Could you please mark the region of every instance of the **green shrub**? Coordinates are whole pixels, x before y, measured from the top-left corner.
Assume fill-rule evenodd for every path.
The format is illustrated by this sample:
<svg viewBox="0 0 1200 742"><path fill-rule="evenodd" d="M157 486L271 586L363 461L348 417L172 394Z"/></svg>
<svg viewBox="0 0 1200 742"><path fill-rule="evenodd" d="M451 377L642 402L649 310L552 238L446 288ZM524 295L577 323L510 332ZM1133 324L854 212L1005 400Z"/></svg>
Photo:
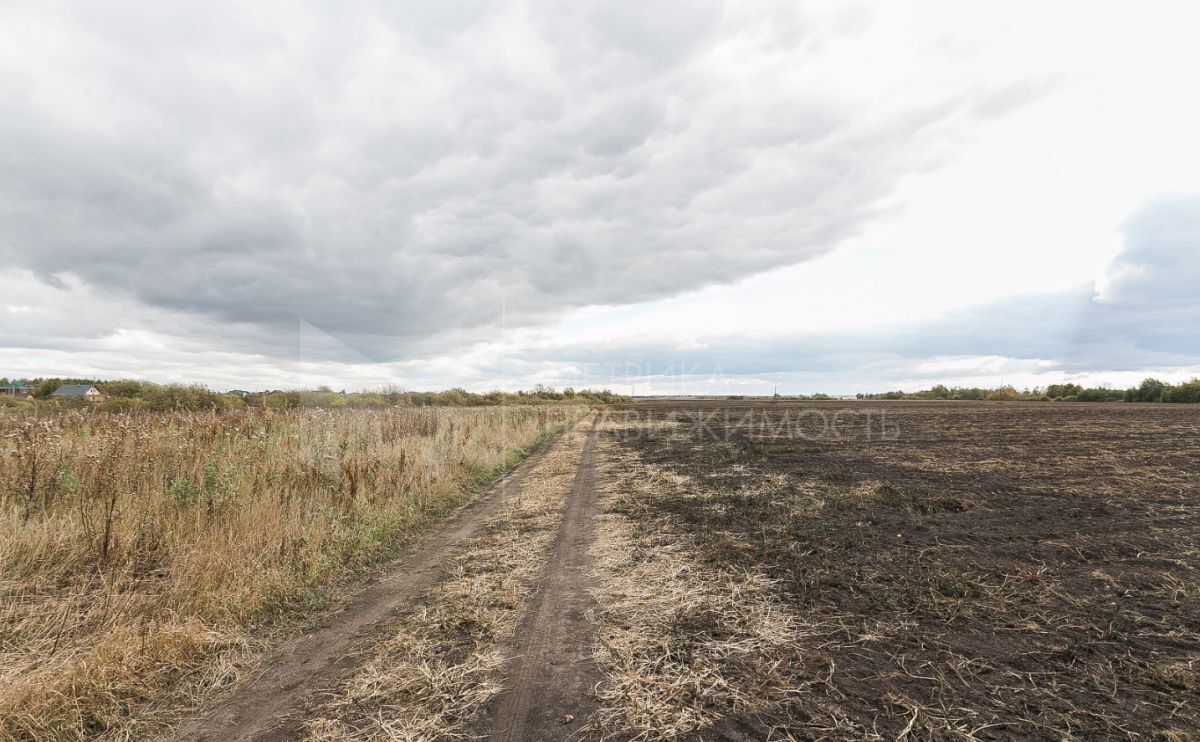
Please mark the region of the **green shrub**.
<svg viewBox="0 0 1200 742"><path fill-rule="evenodd" d="M149 409L146 401L137 397L111 397L100 404L100 409L106 412L130 412Z"/></svg>
<svg viewBox="0 0 1200 742"><path fill-rule="evenodd" d="M1080 385L1068 383L1063 384L1054 384L1047 387L1045 391L1046 396L1055 399L1062 399L1068 397L1074 397L1084 390Z"/></svg>
<svg viewBox="0 0 1200 742"><path fill-rule="evenodd" d="M1164 392L1163 401L1173 403L1200 403L1200 379L1194 379L1189 382L1183 383L1168 389Z"/></svg>
<svg viewBox="0 0 1200 742"><path fill-rule="evenodd" d="M1143 402L1159 402L1163 400L1164 394L1170 387L1168 384L1152 378L1146 378L1137 389L1133 390L1132 401Z"/></svg>

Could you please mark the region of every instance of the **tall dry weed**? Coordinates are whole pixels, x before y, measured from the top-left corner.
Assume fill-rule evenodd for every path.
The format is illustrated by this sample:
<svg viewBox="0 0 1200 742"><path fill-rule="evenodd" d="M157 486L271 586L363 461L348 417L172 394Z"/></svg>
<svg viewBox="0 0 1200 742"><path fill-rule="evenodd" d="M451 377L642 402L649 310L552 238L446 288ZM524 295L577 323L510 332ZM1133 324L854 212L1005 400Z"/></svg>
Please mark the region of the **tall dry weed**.
<svg viewBox="0 0 1200 742"><path fill-rule="evenodd" d="M524 446L584 414L583 408L511 407L458 409L316 410L116 415L70 412L42 419L0 417L0 739L75 739L98 736L120 738L134 733L133 719L147 720L231 680L230 658L250 645L252 629L307 605L328 582L456 506L471 483L496 475Z"/></svg>

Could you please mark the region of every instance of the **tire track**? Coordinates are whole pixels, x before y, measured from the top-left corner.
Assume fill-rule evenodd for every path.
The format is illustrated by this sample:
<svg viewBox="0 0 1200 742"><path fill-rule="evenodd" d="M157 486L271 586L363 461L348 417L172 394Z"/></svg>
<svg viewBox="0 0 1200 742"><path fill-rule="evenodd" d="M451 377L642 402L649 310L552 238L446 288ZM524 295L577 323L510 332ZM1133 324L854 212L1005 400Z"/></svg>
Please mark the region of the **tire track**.
<svg viewBox="0 0 1200 742"><path fill-rule="evenodd" d="M527 475L562 434L543 442L535 452L473 502L464 507L443 526L397 560L385 575L358 594L339 612L325 619L320 626L283 644L254 676L237 688L230 697L210 711L181 725L170 738L178 740L222 742L229 740L289 741L301 737L304 707L316 693L331 686L354 669L354 650L369 640L372 629L409 604L442 577L443 568L458 546L475 536L483 522L496 513L519 492Z"/></svg>
<svg viewBox="0 0 1200 742"><path fill-rule="evenodd" d="M540 585L516 634L516 645L510 648L514 659L503 691L483 713L475 731L495 742L538 742L544 740L580 739L587 733L589 720L598 707L593 690L601 675L592 658L596 627L586 617L595 604L587 588L594 562L589 549L594 538L597 495L595 484L595 444L600 420L594 421L582 452L575 479Z"/></svg>

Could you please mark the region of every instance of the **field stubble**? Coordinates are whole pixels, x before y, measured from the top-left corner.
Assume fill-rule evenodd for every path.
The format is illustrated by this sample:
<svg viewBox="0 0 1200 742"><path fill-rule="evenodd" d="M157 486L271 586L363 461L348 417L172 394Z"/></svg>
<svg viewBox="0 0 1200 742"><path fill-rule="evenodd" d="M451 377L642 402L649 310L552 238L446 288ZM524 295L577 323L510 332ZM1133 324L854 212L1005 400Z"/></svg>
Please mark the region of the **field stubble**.
<svg viewBox="0 0 1200 742"><path fill-rule="evenodd" d="M892 739L1085 738L1108 737L1186 739L1200 724L1200 420L1192 410L1154 406L904 403L885 406L899 433L895 438L780 435L781 426L738 426L736 421L782 415L790 405L732 405L734 414L697 414L696 403L663 403L614 413L604 444L609 462L608 551L601 568L605 715L614 736L653 739L869 738ZM881 406L805 405L826 412L848 409L847 421L879 413Z"/></svg>

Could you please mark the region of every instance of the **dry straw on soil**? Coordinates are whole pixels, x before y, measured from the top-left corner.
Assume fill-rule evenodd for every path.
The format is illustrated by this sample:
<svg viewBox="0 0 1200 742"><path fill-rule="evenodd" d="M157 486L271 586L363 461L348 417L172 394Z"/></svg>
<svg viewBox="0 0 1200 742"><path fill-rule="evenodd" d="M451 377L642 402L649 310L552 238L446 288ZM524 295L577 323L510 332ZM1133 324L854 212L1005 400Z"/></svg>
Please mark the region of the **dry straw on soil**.
<svg viewBox="0 0 1200 742"><path fill-rule="evenodd" d="M484 533L469 543L452 564L450 576L430 590L421 603L386 629L386 637L362 659L363 667L333 693L307 727L312 739L325 741L368 740L419 740L469 738L469 724L478 711L500 691L499 672L504 661L502 645L512 638L560 521L563 501L571 488L589 425L582 423L566 435L526 475L518 500L485 524Z"/></svg>
<svg viewBox="0 0 1200 742"><path fill-rule="evenodd" d="M635 520L613 511L635 509L639 500L656 497L665 488L686 489L686 480L638 460L631 452L606 441L599 445L605 510L594 550L597 562L600 644L597 659L606 677L598 689L603 703L598 722L601 729L616 738L646 740L703 739L715 723L733 717L778 716L790 698L804 690L816 673L796 649L807 628L797 616L777 600L773 581L759 573L715 570L695 560L686 535L666 522L648 517ZM771 739L785 739L786 733L771 733Z"/></svg>
<svg viewBox="0 0 1200 742"><path fill-rule="evenodd" d="M323 586L461 503L466 490L512 463L519 450L586 412L577 406L363 411L245 411L218 415L189 413L122 415L67 413L43 419L0 418L0 741L142 737L151 725L235 679L239 656L254 648L263 626L315 604Z"/></svg>
<svg viewBox="0 0 1200 742"><path fill-rule="evenodd" d="M1199 428L1192 412L1161 407L1127 407L906 403L888 409L904 437L890 441L765 438L724 424L752 405L687 403L638 406L636 436L625 426L609 435L606 443L620 442L610 480L628 482L608 504L618 523L631 524L629 559L610 568L617 610L604 619L615 636L611 705L649 736L833 739L1191 739L1198 727L1196 670L1200 665L1200 615L1197 611ZM695 589L729 597L739 585L720 576L747 573L771 578L757 582L804 623L794 637L794 660L771 666L771 651L718 666L711 650L736 637L724 608L697 613L689 594L662 600L674 582L692 583L688 571L649 590L654 570L666 571L678 557L689 570L713 577ZM794 691L755 708L726 702L719 689L754 678L757 670L801 675L776 687ZM774 407L773 416L838 408L806 404ZM658 421L683 423L666 435L640 433ZM712 666L721 684L699 685L708 678L694 668ZM622 574L628 564L651 572L633 581ZM655 730L654 716L688 722ZM703 729L686 715L719 719ZM861 405L850 412L864 418L872 409ZM670 684L692 673L698 682Z"/></svg>

